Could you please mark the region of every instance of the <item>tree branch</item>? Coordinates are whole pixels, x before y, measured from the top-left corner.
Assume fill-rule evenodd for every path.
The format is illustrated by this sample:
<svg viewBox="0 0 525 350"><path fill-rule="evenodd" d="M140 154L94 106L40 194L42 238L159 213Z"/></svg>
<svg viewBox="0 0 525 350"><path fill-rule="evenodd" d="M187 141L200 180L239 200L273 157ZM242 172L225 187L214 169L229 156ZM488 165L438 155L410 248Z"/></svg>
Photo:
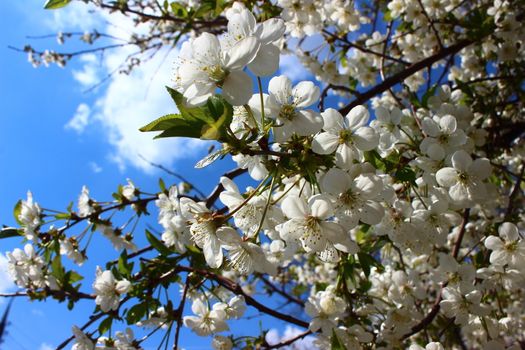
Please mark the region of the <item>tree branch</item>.
<svg viewBox="0 0 525 350"><path fill-rule="evenodd" d="M348 113L353 108L366 102L373 97L389 89L395 85L403 81L407 78L421 70L448 56L456 53L475 42L471 40L464 40L441 50L435 54L411 65L402 71L390 77L386 78L383 82L364 92L353 101L339 110L340 113L344 115Z"/></svg>

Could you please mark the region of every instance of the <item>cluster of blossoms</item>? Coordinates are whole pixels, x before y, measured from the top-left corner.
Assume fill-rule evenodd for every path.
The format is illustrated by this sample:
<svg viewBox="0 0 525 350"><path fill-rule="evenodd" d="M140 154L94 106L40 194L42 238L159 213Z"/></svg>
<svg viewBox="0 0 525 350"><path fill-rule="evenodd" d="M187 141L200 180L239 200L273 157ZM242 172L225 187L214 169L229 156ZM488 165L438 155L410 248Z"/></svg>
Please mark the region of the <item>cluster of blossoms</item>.
<svg viewBox="0 0 525 350"><path fill-rule="evenodd" d="M140 130L221 141L221 148L198 163L201 168L228 154L239 168L222 176L215 190L207 197L192 186L164 186L157 195L146 196L130 181L114 195L115 203L96 202L83 187L76 210L53 216L65 226L45 229L49 214L33 201L31 194L15 210L20 229L15 232L31 243L8 254L10 272L18 286L61 299L93 298L99 313L108 317L99 325L99 339L74 327L75 349L139 349L143 340L136 341L131 330L106 338L107 323L124 319L129 325L176 332L175 349L183 326L203 337L210 336L213 349L273 348L294 343L269 344L265 336L239 337L228 333L237 319L244 318L249 306L267 315L306 329L295 340L309 336L317 348L350 349L518 349L524 341L525 261L523 174L525 169L523 134L524 29L516 24L525 16L509 1L446 1L392 0L381 9L344 1L282 0L259 7L236 2L223 9L224 32L199 32L182 44L171 94L181 114L164 116ZM97 270L92 294L80 294L75 271L66 271L60 262L63 256L80 266L85 261L92 234L101 233L122 254ZM293 80L285 74L277 75L280 57L291 46L292 38L301 38L295 52L319 82ZM162 231L146 230L148 245L142 249L136 223L154 201ZM288 305L280 310L262 303L260 292L283 299ZM105 214L128 207L133 211L133 217L117 228L118 217ZM338 109L325 107L328 98L343 101L351 95L354 100ZM80 235L66 236L66 231L84 220L88 225ZM301 48L315 33L323 43L308 51ZM172 298L172 284L180 287L179 307ZM245 173L247 185L243 191L234 178ZM186 11L198 11L200 4L192 2ZM255 77L260 88L253 94ZM266 87L261 77L270 77ZM270 12L278 8L280 18Z"/></svg>

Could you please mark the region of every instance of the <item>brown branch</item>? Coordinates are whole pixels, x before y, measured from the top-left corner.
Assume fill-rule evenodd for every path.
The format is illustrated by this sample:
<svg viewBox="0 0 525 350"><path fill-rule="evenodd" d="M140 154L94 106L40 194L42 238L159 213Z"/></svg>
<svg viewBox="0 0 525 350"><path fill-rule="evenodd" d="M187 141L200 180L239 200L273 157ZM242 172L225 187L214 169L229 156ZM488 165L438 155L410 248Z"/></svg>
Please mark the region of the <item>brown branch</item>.
<svg viewBox="0 0 525 350"><path fill-rule="evenodd" d="M262 276L259 276L259 279L268 287L274 292L282 296L289 301L296 304L302 306L300 307L304 307L305 305L304 301L294 297L291 295L283 291L278 288L272 283Z"/></svg>
<svg viewBox="0 0 525 350"><path fill-rule="evenodd" d="M259 302L249 295L244 292L241 286L227 278L206 270L196 269L186 266L177 266L174 270L188 272L193 272L199 275L215 281L219 284L237 295L241 295L244 297L246 304L251 306L261 312L273 317L304 328L309 328L309 323L298 319L290 315L281 313Z"/></svg>
<svg viewBox="0 0 525 350"><path fill-rule="evenodd" d="M366 102L371 98L389 89L419 71L450 55L454 54L475 42L471 40L464 40L441 50L435 54L411 65L402 71L386 79L381 83L363 93L353 101L338 111L345 116L348 112L353 108Z"/></svg>
<svg viewBox="0 0 525 350"><path fill-rule="evenodd" d="M525 170L525 162L522 164L519 176L517 178L515 185L512 190L509 196L509 204L505 213L505 221L506 221L511 217L514 207L514 200L520 190L523 176L524 176Z"/></svg>
<svg viewBox="0 0 525 350"><path fill-rule="evenodd" d="M177 350L179 349L178 345L179 341L180 331L182 325L184 305L186 301L187 294L189 287L190 281L190 277L189 272L186 277L186 279L182 297L180 303L178 307L175 311L177 315L177 323L175 335L175 340L173 346L173 350Z"/></svg>
<svg viewBox="0 0 525 350"><path fill-rule="evenodd" d="M332 33L327 30L323 30L323 34L324 33L328 35L333 39L342 41L345 43L345 47L352 48L354 48L362 52L370 54L390 60L405 65L410 65L410 63L401 59L397 58L378 52L374 51L362 46L355 44L355 43L348 40L344 37L340 37Z"/></svg>
<svg viewBox="0 0 525 350"><path fill-rule="evenodd" d="M106 314L102 312L101 313L94 315L91 316L89 321L83 325L83 326L79 329L83 331L92 324L102 317L102 316ZM72 335L56 347L56 350L60 350L67 346L69 342L76 338L74 337L76 336Z"/></svg>
<svg viewBox="0 0 525 350"><path fill-rule="evenodd" d="M272 345L266 344L268 345L263 345L262 349L276 349L290 345L303 338L313 333L309 330L305 331L306 332L301 333L294 337L288 340Z"/></svg>
<svg viewBox="0 0 525 350"><path fill-rule="evenodd" d="M86 293L80 292L69 292L58 290L52 290L48 288L41 290L46 293L45 297L49 296L59 298L83 299L95 299L95 296ZM28 292L0 293L0 297L5 297L9 298L14 297L30 297L35 296L36 290L35 292L27 291Z"/></svg>

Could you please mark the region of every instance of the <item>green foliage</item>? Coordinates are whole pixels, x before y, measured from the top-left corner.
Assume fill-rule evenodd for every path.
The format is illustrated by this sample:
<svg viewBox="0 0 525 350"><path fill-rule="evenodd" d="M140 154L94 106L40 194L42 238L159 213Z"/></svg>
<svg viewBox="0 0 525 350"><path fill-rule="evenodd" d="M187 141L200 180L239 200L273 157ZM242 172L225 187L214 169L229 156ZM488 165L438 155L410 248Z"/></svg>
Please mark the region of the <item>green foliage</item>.
<svg viewBox="0 0 525 350"><path fill-rule="evenodd" d="M335 331L335 329L332 333L331 342L331 350L346 350L346 347L342 344L341 343Z"/></svg>
<svg viewBox="0 0 525 350"><path fill-rule="evenodd" d="M154 138L177 137L184 137L223 141L227 141L227 127L231 123L233 114L233 107L220 96L214 96L210 97L204 106L188 108L185 104L182 94L173 89L167 87L167 89L178 108L180 114L172 114L166 115L140 128L142 132L163 131Z"/></svg>
<svg viewBox="0 0 525 350"><path fill-rule="evenodd" d="M126 316L126 320L129 325L135 324L138 322L147 314L148 310L148 306L147 302L143 302L135 305L128 310Z"/></svg>
<svg viewBox="0 0 525 350"><path fill-rule="evenodd" d="M166 256L170 255L172 253L170 249L168 248L157 238L149 231L145 230L146 237L148 241L161 255Z"/></svg>
<svg viewBox="0 0 525 350"><path fill-rule="evenodd" d="M111 327L113 320L113 319L111 316L106 318L102 321L101 321L98 327L98 330L100 334L101 335L106 334L104 333L108 332Z"/></svg>
<svg viewBox="0 0 525 350"><path fill-rule="evenodd" d="M13 212L14 217L17 223L22 226L24 224L20 221L19 217L21 213L22 203L22 202L20 199L15 205Z"/></svg>
<svg viewBox="0 0 525 350"><path fill-rule="evenodd" d="M6 227L0 230L0 239L15 237L19 237L22 235L20 231L18 229L11 227Z"/></svg>
<svg viewBox="0 0 525 350"><path fill-rule="evenodd" d="M44 5L44 9L58 9L66 6L72 1L70 0L47 0L45 4Z"/></svg>
<svg viewBox="0 0 525 350"><path fill-rule="evenodd" d="M225 148L224 148L209 154L202 159L196 163L195 168L202 168L206 167L214 162L219 159L224 157L225 156L229 153L229 149Z"/></svg>

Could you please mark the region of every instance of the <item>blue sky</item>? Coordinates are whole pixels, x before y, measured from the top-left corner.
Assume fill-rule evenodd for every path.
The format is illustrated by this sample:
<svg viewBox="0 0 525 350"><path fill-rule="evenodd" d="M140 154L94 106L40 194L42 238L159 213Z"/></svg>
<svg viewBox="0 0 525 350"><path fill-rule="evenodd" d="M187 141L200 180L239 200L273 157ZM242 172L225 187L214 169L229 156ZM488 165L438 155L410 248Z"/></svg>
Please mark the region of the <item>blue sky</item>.
<svg viewBox="0 0 525 350"><path fill-rule="evenodd" d="M129 177L144 191L153 192L157 191L157 179L161 176L169 183L173 182L169 176L150 167L140 159L139 154L154 162L160 163L185 175L206 192L210 191L220 174L235 166L228 160L202 170L195 170L192 165L205 154L207 144L184 141L153 141L151 134L141 135L136 128L161 115L173 112L173 107L162 87L169 83L174 52L164 61L156 60L131 76L119 76L94 91L84 92L104 76L127 51L122 50L101 59L95 56L73 61L64 69L54 66L35 69L28 63L25 54L9 50L7 46L22 47L29 42L39 49L53 48L68 51L80 48L77 40L72 39L68 46L58 47L55 39L29 40L25 36L51 34L60 29L75 31L104 27L110 32L126 34L126 26L121 18L107 25L104 18L90 16L82 4L57 12L42 10L43 0L0 1L1 19L0 26L0 75L0 160L3 170L0 176L0 224L15 225L12 211L14 204L31 190L42 207L61 210L77 198L83 185L89 186L92 196L98 200L110 200L111 193ZM35 349L46 350L69 336L71 325L84 323L93 307L92 303L85 303L70 313L66 307L53 301L32 303L20 298L15 301L5 344L0 345L1 350ZM182 337L186 349L208 348L207 342L186 333ZM20 247L21 241L11 239L0 241L0 253ZM107 254L117 254L105 241L94 242L104 247L93 260L106 258ZM284 66L293 70L296 78L304 77L304 73L297 69L297 62L284 60ZM0 273L0 290L8 285ZM98 261L90 261L87 266L93 269ZM89 291L91 282L86 282L85 289ZM5 301L0 307L0 312L6 306ZM247 323L256 327L257 322Z"/></svg>

